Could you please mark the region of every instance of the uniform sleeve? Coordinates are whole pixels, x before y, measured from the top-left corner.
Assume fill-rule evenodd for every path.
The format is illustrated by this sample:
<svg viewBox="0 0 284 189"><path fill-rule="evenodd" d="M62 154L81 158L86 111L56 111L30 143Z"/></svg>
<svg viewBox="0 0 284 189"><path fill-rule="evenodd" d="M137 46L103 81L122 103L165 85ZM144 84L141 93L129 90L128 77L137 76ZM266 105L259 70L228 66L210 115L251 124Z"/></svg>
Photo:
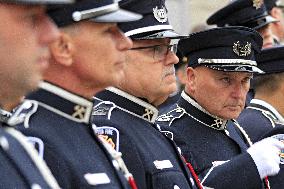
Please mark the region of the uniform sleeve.
<svg viewBox="0 0 284 189"><path fill-rule="evenodd" d="M246 188L247 189L252 189L257 187L254 186L258 186L257 188L261 188L262 184L257 168L255 164L252 159L248 153L244 153L235 157L229 161L224 163L220 165L216 165L207 170L203 173L201 173L202 177L200 177L202 181L204 186L210 187L218 189L242 189ZM232 183L234 184L232 187Z"/></svg>

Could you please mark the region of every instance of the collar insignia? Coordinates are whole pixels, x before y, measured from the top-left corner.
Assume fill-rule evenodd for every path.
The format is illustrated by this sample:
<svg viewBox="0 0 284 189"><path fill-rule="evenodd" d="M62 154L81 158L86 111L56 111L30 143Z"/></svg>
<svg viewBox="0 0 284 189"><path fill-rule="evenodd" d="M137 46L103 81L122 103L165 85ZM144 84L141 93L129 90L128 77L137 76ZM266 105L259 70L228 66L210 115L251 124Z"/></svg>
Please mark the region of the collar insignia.
<svg viewBox="0 0 284 189"><path fill-rule="evenodd" d="M251 43L247 42L246 45L242 46L241 46L239 41L238 40L235 44L234 42L233 48L233 52L239 56L244 57L245 57L251 54Z"/></svg>
<svg viewBox="0 0 284 189"><path fill-rule="evenodd" d="M256 7L254 8L259 9L263 4L264 3L263 0L253 0L253 7Z"/></svg>
<svg viewBox="0 0 284 189"><path fill-rule="evenodd" d="M74 114L73 112L72 117L80 119L84 119L86 111L87 108L83 106L79 105L75 105L77 106L74 106Z"/></svg>
<svg viewBox="0 0 284 189"><path fill-rule="evenodd" d="M226 125L224 125L224 120L220 119L215 119L214 122L216 122L211 125L209 125L213 128L217 129L218 130L222 130L226 128ZM226 120L225 123L227 123Z"/></svg>
<svg viewBox="0 0 284 189"><path fill-rule="evenodd" d="M154 113L152 110L146 108L145 111L145 113L141 116L144 118L150 121L152 120Z"/></svg>
<svg viewBox="0 0 284 189"><path fill-rule="evenodd" d="M167 22L168 18L167 13L167 10L166 9L163 5L161 9L158 9L157 5L154 9L153 7L153 12L154 16L158 22L163 23Z"/></svg>

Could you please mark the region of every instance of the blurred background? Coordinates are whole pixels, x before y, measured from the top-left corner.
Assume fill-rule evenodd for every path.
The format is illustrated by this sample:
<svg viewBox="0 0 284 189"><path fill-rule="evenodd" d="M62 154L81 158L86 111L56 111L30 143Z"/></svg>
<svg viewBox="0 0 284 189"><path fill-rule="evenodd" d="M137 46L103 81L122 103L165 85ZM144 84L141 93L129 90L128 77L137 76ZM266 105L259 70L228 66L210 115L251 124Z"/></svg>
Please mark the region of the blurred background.
<svg viewBox="0 0 284 189"><path fill-rule="evenodd" d="M167 4L169 19L170 23L175 27L173 28L181 34L189 34L193 29L200 30L199 28L195 28L201 25L201 27L205 25L206 23L206 19L217 10L223 7L228 3L231 1L229 0L166 0Z"/></svg>

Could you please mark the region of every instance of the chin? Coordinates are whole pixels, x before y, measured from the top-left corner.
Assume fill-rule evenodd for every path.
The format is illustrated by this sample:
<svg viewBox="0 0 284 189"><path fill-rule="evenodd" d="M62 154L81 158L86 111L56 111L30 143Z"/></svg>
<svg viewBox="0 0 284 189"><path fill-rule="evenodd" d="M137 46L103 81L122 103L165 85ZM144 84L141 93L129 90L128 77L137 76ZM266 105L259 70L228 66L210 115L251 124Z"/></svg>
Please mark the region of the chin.
<svg viewBox="0 0 284 189"><path fill-rule="evenodd" d="M177 91L177 86L175 82L171 84L168 89L169 89L168 92L169 90L169 94L171 94Z"/></svg>
<svg viewBox="0 0 284 189"><path fill-rule="evenodd" d="M22 94L23 96L38 89L39 83L40 83L42 79L41 76L39 80L39 78L28 81L26 83L22 84L23 88L23 92Z"/></svg>
<svg viewBox="0 0 284 189"><path fill-rule="evenodd" d="M229 113L228 115L228 113L224 115L222 116L223 115L219 116L223 119L229 120L230 119L237 119L240 113Z"/></svg>

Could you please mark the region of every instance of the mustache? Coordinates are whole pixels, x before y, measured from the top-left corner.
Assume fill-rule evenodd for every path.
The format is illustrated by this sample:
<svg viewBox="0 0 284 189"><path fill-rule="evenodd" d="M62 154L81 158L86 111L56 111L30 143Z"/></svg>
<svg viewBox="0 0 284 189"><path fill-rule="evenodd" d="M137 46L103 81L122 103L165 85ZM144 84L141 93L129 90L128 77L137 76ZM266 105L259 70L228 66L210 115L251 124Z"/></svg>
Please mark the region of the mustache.
<svg viewBox="0 0 284 189"><path fill-rule="evenodd" d="M168 75L172 75L176 73L175 72L174 66L170 66L172 67L166 67L168 68L164 70L164 75L163 73L164 77Z"/></svg>

